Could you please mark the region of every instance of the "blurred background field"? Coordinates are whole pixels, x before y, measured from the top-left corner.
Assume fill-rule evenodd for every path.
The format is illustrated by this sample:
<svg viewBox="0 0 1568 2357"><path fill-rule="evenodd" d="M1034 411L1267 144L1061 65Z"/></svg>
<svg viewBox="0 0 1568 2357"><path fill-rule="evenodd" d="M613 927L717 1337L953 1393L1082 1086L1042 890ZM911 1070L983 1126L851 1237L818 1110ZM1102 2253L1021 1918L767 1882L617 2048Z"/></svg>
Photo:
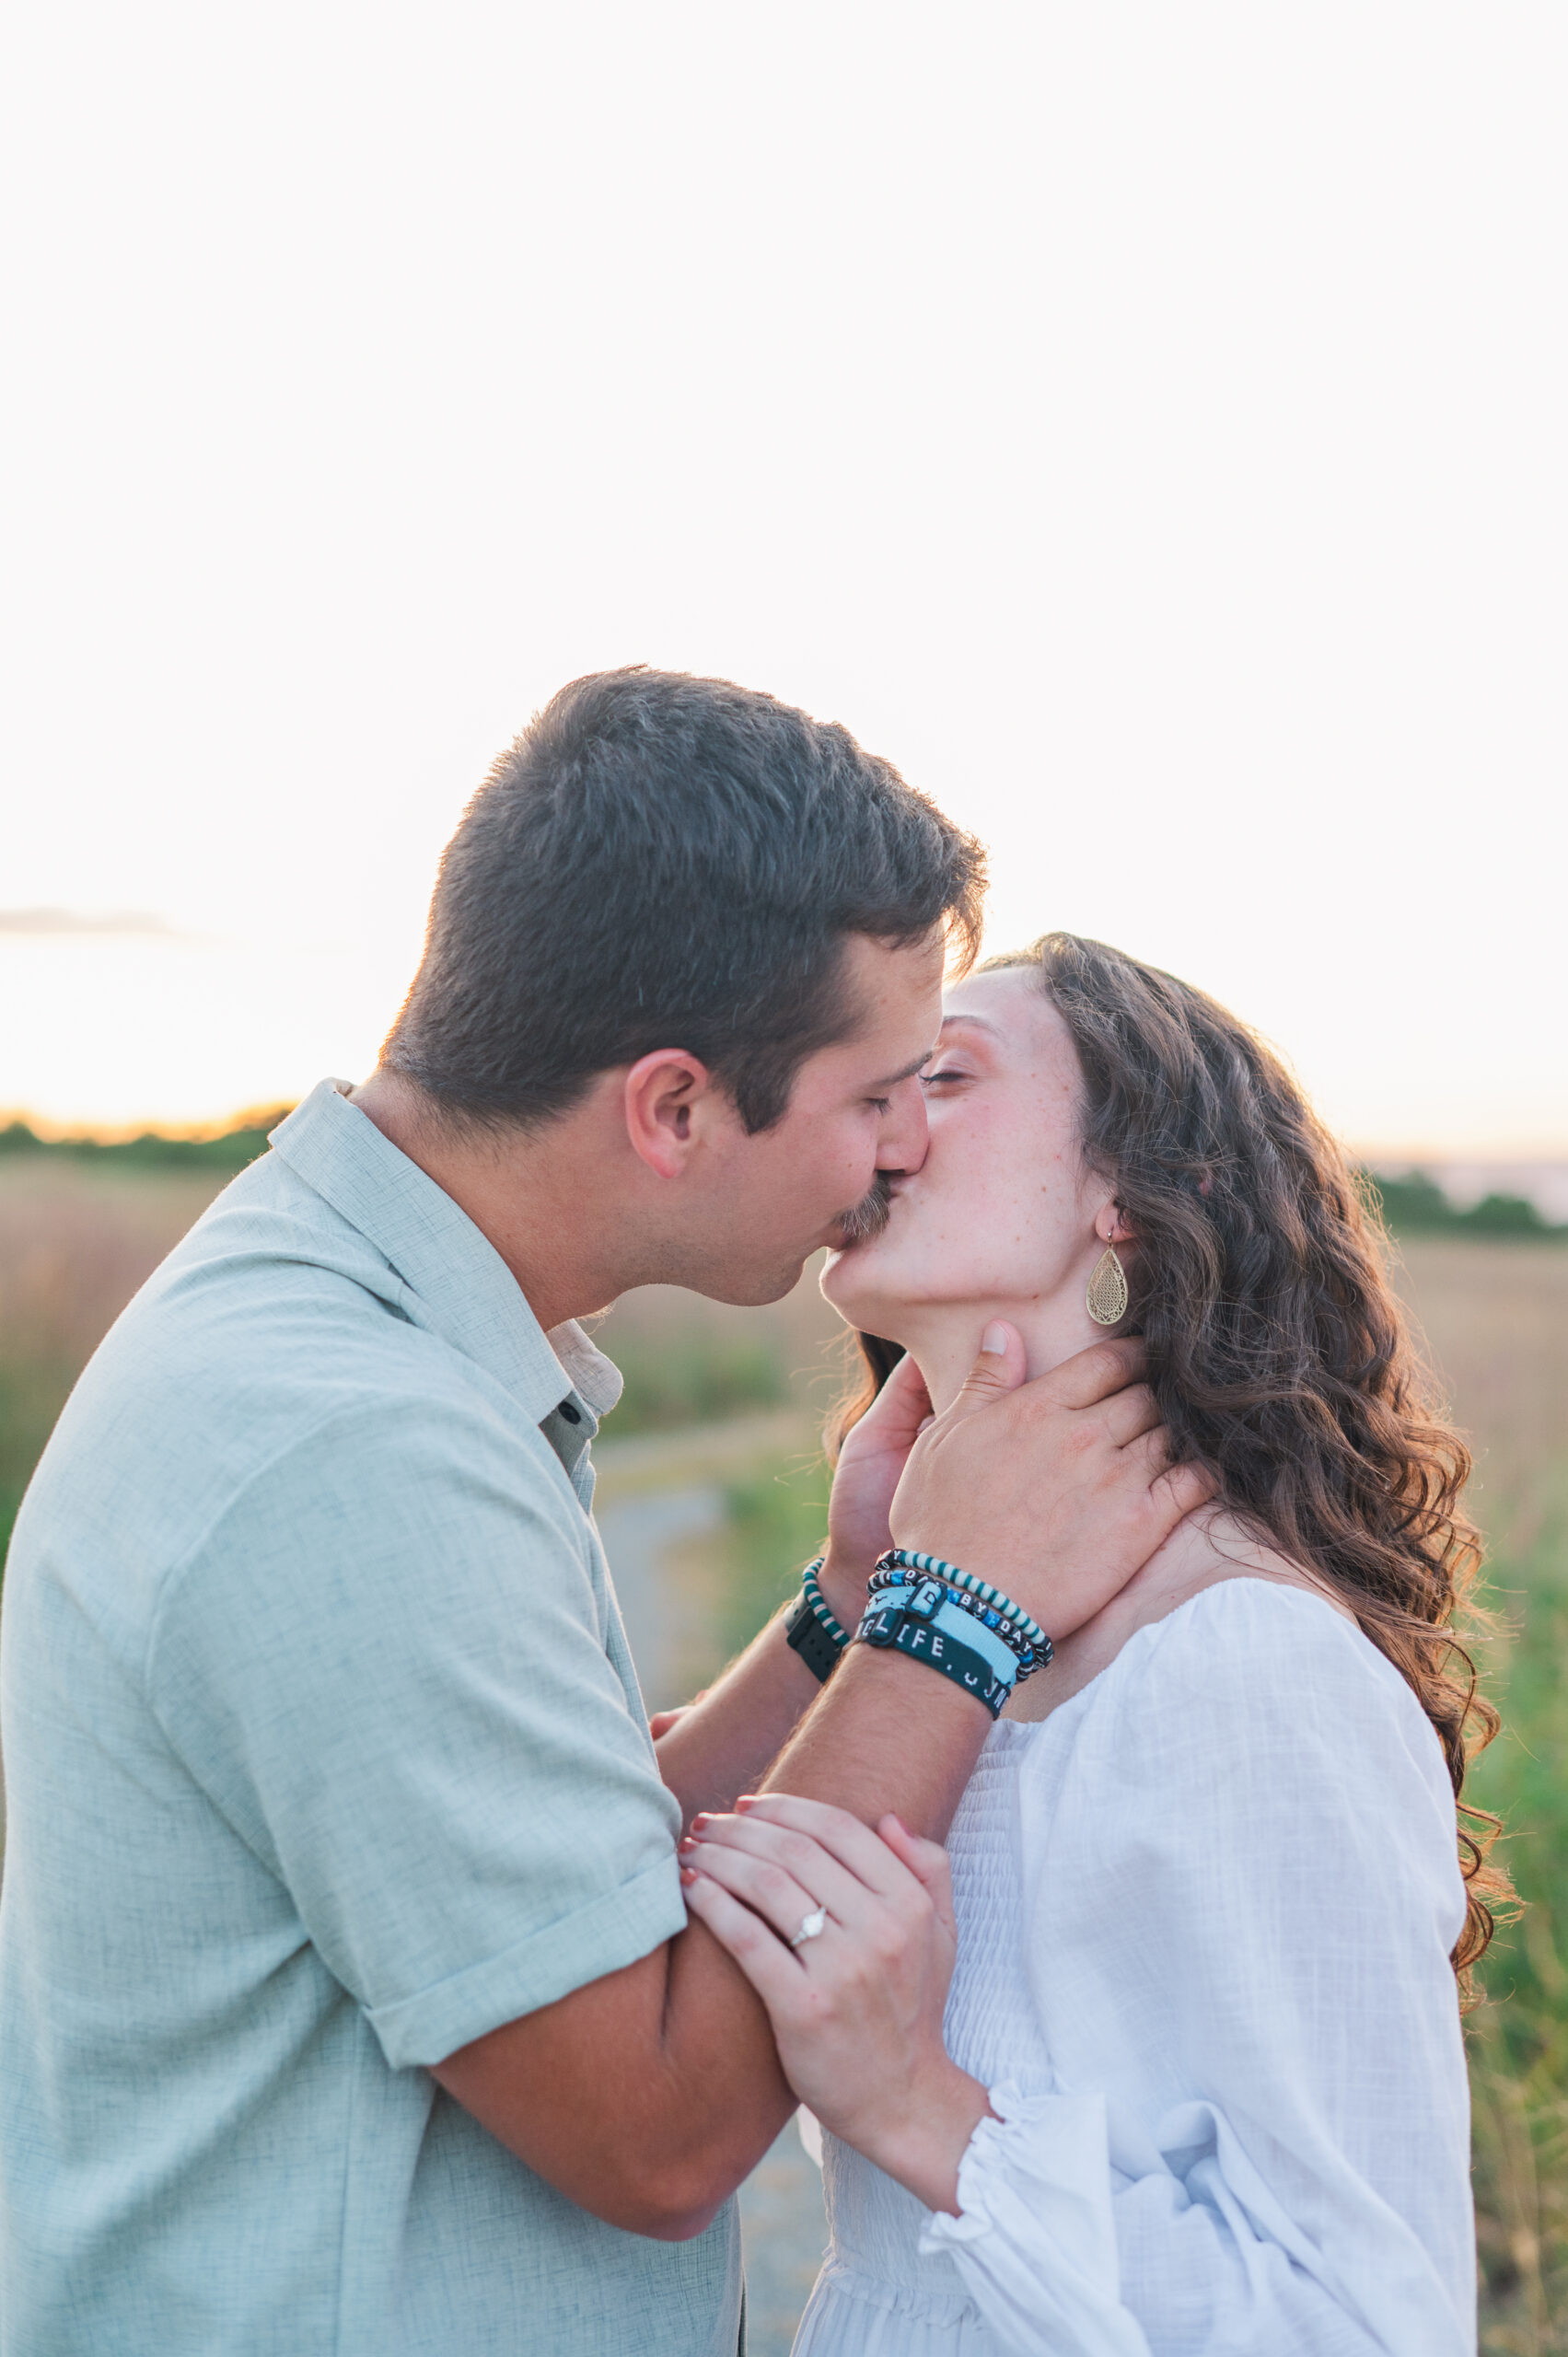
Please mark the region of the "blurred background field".
<svg viewBox="0 0 1568 2357"><path fill-rule="evenodd" d="M1400 1282L1478 1457L1471 1505L1489 1539L1488 1593L1500 1630L1485 1655L1487 1684L1504 1712L1504 1734L1475 1770L1474 1796L1507 1819L1506 1854L1527 1909L1496 1943L1484 1972L1488 1996L1470 2021L1478 2208L1484 2282L1482 2346L1491 2357L1554 2357L1568 2351L1568 1247L1521 1194L1458 1209L1434 1189L1410 1178L1385 1190L1400 1237ZM733 1311L661 1288L629 1296L605 1318L597 1338L624 1369L627 1391L600 1440L600 1516L651 1708L685 1698L775 1608L821 1533L826 1485L817 1431L843 1373L838 1329L809 1276L788 1300L764 1311ZM69 1385L114 1315L261 1137L260 1117L231 1143L208 1141L198 1155L159 1140L69 1154L0 1132L0 1542ZM821 2212L809 2165L788 2136L752 2179L745 2202L754 2351L782 2357L819 2258Z"/></svg>

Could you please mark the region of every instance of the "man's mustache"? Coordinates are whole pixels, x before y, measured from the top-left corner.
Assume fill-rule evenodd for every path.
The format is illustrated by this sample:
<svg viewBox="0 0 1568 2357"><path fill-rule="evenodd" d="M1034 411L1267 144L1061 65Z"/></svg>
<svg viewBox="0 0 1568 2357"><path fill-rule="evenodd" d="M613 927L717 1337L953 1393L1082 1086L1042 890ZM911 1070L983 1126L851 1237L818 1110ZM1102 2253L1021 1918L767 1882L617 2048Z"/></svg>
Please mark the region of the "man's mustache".
<svg viewBox="0 0 1568 2357"><path fill-rule="evenodd" d="M892 1200L891 1180L889 1173L878 1170L871 1188L860 1202L843 1214L839 1224L842 1248L873 1239L881 1234L889 1223Z"/></svg>

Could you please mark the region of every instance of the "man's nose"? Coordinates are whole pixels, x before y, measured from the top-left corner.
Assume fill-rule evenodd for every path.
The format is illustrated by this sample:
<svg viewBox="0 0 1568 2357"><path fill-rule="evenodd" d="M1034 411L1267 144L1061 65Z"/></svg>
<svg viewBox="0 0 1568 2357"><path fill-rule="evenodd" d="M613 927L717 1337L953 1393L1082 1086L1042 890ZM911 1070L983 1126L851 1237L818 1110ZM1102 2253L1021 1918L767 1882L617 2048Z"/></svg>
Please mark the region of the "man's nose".
<svg viewBox="0 0 1568 2357"><path fill-rule="evenodd" d="M918 1171L926 1156L929 1140L924 1095L917 1077L897 1086L876 1158L878 1170L912 1174Z"/></svg>

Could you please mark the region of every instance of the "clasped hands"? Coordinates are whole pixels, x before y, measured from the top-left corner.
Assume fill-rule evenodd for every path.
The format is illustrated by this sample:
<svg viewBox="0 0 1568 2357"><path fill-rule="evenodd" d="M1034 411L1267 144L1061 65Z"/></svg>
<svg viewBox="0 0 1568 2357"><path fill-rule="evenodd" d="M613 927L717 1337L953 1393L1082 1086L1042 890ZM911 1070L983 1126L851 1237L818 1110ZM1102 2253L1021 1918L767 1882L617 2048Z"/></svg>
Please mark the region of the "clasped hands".
<svg viewBox="0 0 1568 2357"><path fill-rule="evenodd" d="M976 2124L990 2110L985 2089L951 2061L943 2044L943 2014L957 1945L947 1863L942 1847L912 1833L890 1813L873 1830L844 1810L801 1796L776 1793L741 1798L733 1814L699 1816L679 1848L686 1904L733 1957L767 2007L785 2077L793 2090L824 2125L907 2186L928 2208L956 2211L958 2165ZM821 1933L791 1945L819 1909L827 1917Z"/></svg>
<svg viewBox="0 0 1568 2357"><path fill-rule="evenodd" d="M958 2166L977 2123L991 2112L986 2089L952 2061L943 2044L943 2016L957 1945L946 1852L887 1814L873 1827L820 1800L774 1791L738 1801L734 1813L698 1815L680 1850L686 1904L730 1954L766 2005L788 2084L822 2122L935 2209L957 2212ZM917 1368L906 1358L845 1442L835 1478L822 1586L840 1619L855 1625L870 1565L890 1538L972 1569L1023 1606L1059 1641L1099 1614L1214 1485L1198 1467L1173 1464L1137 1341L1101 1341L1029 1383L1017 1331L1000 1321L988 1329L973 1371L951 1408L935 1417ZM799 1936L819 1909L827 1916L820 1936Z"/></svg>

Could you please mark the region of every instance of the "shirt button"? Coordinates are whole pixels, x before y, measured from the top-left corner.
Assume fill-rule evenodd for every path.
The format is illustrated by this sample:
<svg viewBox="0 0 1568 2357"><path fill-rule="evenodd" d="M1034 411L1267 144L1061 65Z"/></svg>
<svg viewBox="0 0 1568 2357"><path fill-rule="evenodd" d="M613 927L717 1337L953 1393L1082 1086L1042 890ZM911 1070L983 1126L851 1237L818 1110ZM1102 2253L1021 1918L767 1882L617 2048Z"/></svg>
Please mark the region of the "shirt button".
<svg viewBox="0 0 1568 2357"><path fill-rule="evenodd" d="M582 1420L581 1413L570 1400L564 1400L560 1403L559 1412L563 1419L574 1425L581 1424Z"/></svg>

